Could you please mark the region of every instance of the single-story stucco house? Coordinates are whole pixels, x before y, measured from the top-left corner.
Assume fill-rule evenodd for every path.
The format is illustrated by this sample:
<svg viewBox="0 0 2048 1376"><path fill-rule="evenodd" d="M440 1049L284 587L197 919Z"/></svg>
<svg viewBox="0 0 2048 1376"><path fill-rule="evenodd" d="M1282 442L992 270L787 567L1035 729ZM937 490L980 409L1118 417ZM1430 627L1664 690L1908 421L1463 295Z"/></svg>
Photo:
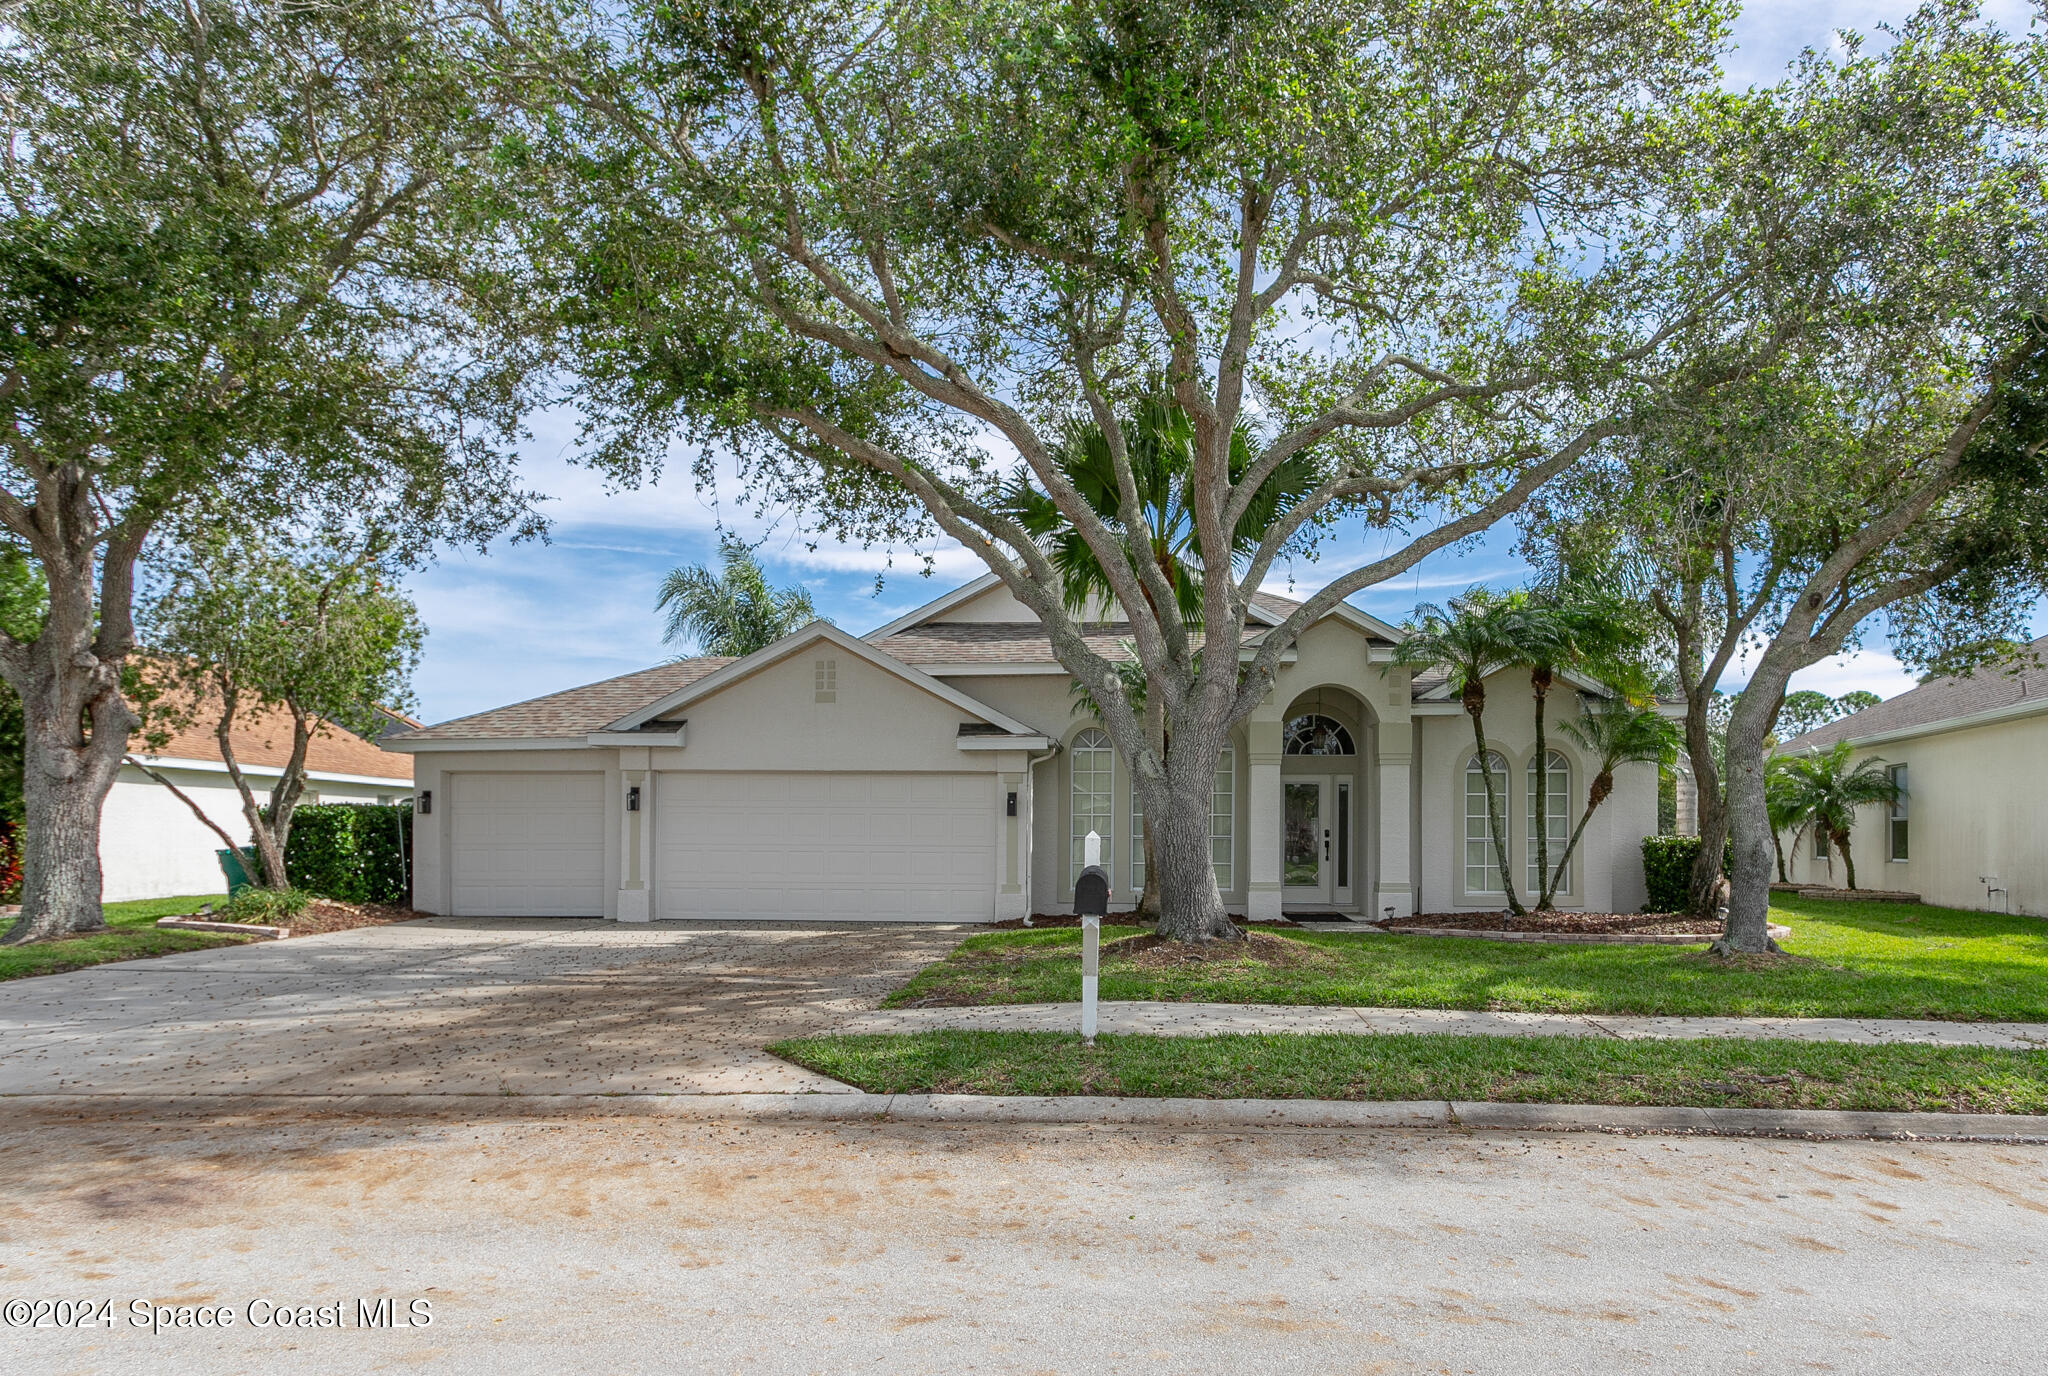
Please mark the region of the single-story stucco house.
<svg viewBox="0 0 2048 1376"><path fill-rule="evenodd" d="M123 765L103 807L100 844L104 901L225 893L227 885L218 857L222 839L196 817L186 803L134 763ZM312 735L307 752L307 786L300 802L394 803L406 800L412 792L412 760L329 724ZM153 750L137 738L131 756L164 776L244 846L250 835L239 792L230 778L212 724L204 723L173 733ZM293 731L290 716L282 708L241 712L229 738L236 758L260 798L266 795L289 760ZM387 714L394 728L417 727L409 718Z"/></svg>
<svg viewBox="0 0 2048 1376"><path fill-rule="evenodd" d="M1899 805L1862 808L1849 835L1861 887L1919 893L1926 903L2048 917L2048 701L2048 636L2035 641L2011 665L1986 667L1967 677L1942 677L1785 742L1779 752L1792 755L1849 741L1856 760L1883 760L1906 791ZM1846 881L1838 858L1828 855L1825 842L1811 833L1787 841L1787 872L1795 883L1835 885Z"/></svg>
<svg viewBox="0 0 2048 1376"><path fill-rule="evenodd" d="M744 659L694 658L385 738L382 745L415 757L415 906L464 916L981 921L1068 910L1087 832L1100 833L1115 907L1130 907L1144 880L1129 778L1106 736L1077 705L1036 617L990 574L860 638L817 622ZM1251 917L1495 909L1502 903L1469 721L1440 677L1416 677L1389 662L1401 630L1343 604L1309 627L1285 656L1272 697L1239 729L1215 779L1213 861L1228 906ZM1639 840L1656 829L1656 769L1626 766L1588 829L1560 902L1571 908L1634 911L1645 899ZM1508 670L1489 682L1492 767L1505 780L1515 878L1528 889L1534 730L1527 673ZM1585 799L1588 762L1552 731L1550 833L1561 844ZM1252 640L1298 604L1260 594L1252 618ZM1552 693L1551 720L1570 720L1597 684ZM1118 655L1128 629L1112 622L1090 630L1100 649Z"/></svg>

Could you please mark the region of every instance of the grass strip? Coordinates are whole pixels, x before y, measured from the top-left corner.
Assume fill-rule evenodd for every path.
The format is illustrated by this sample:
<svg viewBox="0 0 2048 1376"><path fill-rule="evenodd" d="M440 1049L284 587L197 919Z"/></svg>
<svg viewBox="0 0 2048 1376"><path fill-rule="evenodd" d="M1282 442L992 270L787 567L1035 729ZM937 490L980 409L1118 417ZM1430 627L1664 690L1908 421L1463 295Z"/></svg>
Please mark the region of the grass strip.
<svg viewBox="0 0 2048 1376"><path fill-rule="evenodd" d="M769 1048L781 1057L871 1092L1390 1101L1421 1100L2038 1114L2048 1112L2048 1052L1773 1040L1621 1041L1605 1038L1418 1035L1228 1035L1209 1037L1104 1036L1090 1049L1074 1035L1042 1032L933 1031L910 1034L833 1035L790 1040Z"/></svg>
<svg viewBox="0 0 2048 1376"><path fill-rule="evenodd" d="M1772 913L1794 933L1784 944L1794 960L1761 966L1730 965L1690 947L1525 944L1451 938L1279 932L1319 949L1320 958L1288 969L1241 960L1165 969L1141 969L1128 960L1104 959L1100 994L1105 999L1433 1008L1546 1012L2048 1021L2048 923L2040 919L1900 904L1785 899ZM888 1007L1075 1001L1079 996L1079 932L1066 930L992 932L970 938L885 1000ZM1137 929L1106 926L1104 941Z"/></svg>
<svg viewBox="0 0 2048 1376"><path fill-rule="evenodd" d="M237 943L250 939L234 935L159 929L153 925L158 917L191 913L203 902L220 900L218 895L131 901L104 905L108 931L16 946L0 946L0 981L70 971L105 963L154 957Z"/></svg>

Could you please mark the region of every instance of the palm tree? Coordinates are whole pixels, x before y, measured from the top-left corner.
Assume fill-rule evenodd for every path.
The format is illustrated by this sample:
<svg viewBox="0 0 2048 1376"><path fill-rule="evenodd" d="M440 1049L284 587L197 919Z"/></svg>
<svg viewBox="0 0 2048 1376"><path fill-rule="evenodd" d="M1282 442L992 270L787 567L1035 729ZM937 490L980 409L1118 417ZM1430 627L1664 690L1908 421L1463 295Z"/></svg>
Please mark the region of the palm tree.
<svg viewBox="0 0 2048 1376"><path fill-rule="evenodd" d="M1070 427L1058 461L1062 474L1123 545L1123 554L1135 567L1141 558L1156 564L1171 589L1184 624L1195 628L1201 620L1203 579L1194 514L1186 499L1194 452L1194 428L1184 412L1164 399L1150 396L1121 425L1140 508L1126 513L1108 440L1101 427L1081 422ZM1073 612L1112 595L1111 586L1094 551L1047 494L1031 484L1028 473L1020 472L997 504L1044 545L1062 578L1064 599ZM1232 556L1250 554L1280 511L1314 487L1315 470L1307 460L1296 458L1281 465L1260 488L1233 532ZM1231 436L1230 479L1236 483L1254 458L1248 432L1241 427Z"/></svg>
<svg viewBox="0 0 2048 1376"><path fill-rule="evenodd" d="M1488 808L1489 834L1499 866L1509 912L1520 917L1525 911L1515 891L1507 847L1504 806L1492 767L1483 724L1486 701L1484 677L1519 660L1519 651L1509 632L1509 619L1520 614L1517 603L1483 587L1475 587L1451 602L1448 609L1432 604L1419 605L1407 626L1409 632L1395 648L1392 663L1413 668L1445 668L1473 725L1476 756L1480 762Z"/></svg>
<svg viewBox="0 0 2048 1376"><path fill-rule="evenodd" d="M1204 578L1193 511L1186 500L1193 465L1195 431L1183 410L1156 396L1145 398L1121 425L1139 509L1126 512L1108 439L1101 427L1083 422L1070 427L1058 461L1064 477L1111 531L1134 568L1142 558L1156 565L1172 593L1180 619L1191 629L1200 627ZM1043 546L1061 576L1063 600L1074 613L1110 599L1114 592L1097 554L1046 493L1021 472L997 503ZM1279 512L1315 486L1315 470L1307 459L1295 458L1281 465L1262 485L1233 533L1232 556L1251 553ZM1118 671L1128 701L1142 713L1151 750L1163 761L1170 729L1159 696L1146 691L1142 668L1133 660ZM1158 913L1151 828L1144 838L1146 890L1140 897L1138 915L1150 917ZM1240 479L1253 458L1249 433L1240 427L1232 436L1230 466L1232 482ZM1074 696L1093 704L1092 691L1077 682Z"/></svg>
<svg viewBox="0 0 2048 1376"><path fill-rule="evenodd" d="M1570 593L1543 595L1518 590L1506 595L1500 603L1499 629L1511 661L1529 667L1534 708L1534 732L1536 764L1533 837L1538 874L1544 876L1537 905L1539 911L1552 907L1553 889L1549 859L1547 698L1560 671L1574 668L1615 667L1614 662L1627 640L1619 619L1598 602L1573 600Z"/></svg>
<svg viewBox="0 0 2048 1376"><path fill-rule="evenodd" d="M1767 819L1771 828L1779 883L1790 883L1783 839L1783 833L1791 832L1795 849L1805 832L1805 819L1800 810L1800 801L1793 787L1791 768L1795 757L1775 753L1766 761L1764 782Z"/></svg>
<svg viewBox="0 0 2048 1376"><path fill-rule="evenodd" d="M820 618L806 590L799 586L779 590L770 585L751 548L730 535L721 539L722 576L701 565L673 568L661 584L656 609L668 611L664 642L691 641L700 654L743 657Z"/></svg>
<svg viewBox="0 0 2048 1376"><path fill-rule="evenodd" d="M1624 764L1653 762L1668 768L1677 758L1681 734L1676 724L1652 708L1615 697L1573 722L1563 722L1560 728L1599 763L1588 789L1586 805L1553 872L1546 870L1544 893L1539 900L1539 909L1548 907L1556 889L1561 885L1570 860L1591 817L1612 792L1614 771Z"/></svg>
<svg viewBox="0 0 2048 1376"><path fill-rule="evenodd" d="M1905 795L1882 759L1873 757L1856 764L1852 744L1841 740L1828 748L1792 758L1787 766L1783 797L1785 816L1822 830L1843 857L1848 889L1857 888L1850 838L1856 810L1864 805L1895 804Z"/></svg>

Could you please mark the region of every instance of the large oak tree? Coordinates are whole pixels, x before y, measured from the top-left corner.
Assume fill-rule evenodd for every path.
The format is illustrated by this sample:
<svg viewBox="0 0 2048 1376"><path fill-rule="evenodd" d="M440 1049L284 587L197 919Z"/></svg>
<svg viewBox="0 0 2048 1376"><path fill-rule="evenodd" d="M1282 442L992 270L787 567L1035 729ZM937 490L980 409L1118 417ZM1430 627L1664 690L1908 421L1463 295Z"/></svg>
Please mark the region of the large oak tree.
<svg viewBox="0 0 2048 1376"><path fill-rule="evenodd" d="M1059 661L1086 687L1132 775L1155 848L1163 933L1189 940L1230 934L1208 860L1208 798L1219 749L1267 695L1295 635L1342 600L1487 527L1655 402L1741 373L1776 344L1767 228L1744 216L1693 129L1693 102L1711 83L1721 6L1684 0L1495 5L1464 0L1205 0L1174 6L1123 0L915 0L883 6L764 0L603 7L482 0L493 70L524 115L508 144L537 274L524 288L573 342L596 462L626 480L650 477L679 438L697 443L700 477L730 453L749 491L793 505L839 537L887 540L944 532L977 554L1043 622ZM1187 499L1203 581L1197 633L1157 561L1102 519L1061 469L1058 438L1079 420L1102 431L1126 510L1139 508L1124 420L1158 388L1194 429ZM1101 565L1171 737L1158 749L1113 666L1085 644L1049 552L998 500L1018 465ZM1384 557L1343 568L1282 625L1239 654L1248 602L1284 552L1354 518L1389 534ZM1311 464L1315 478L1246 552L1231 549L1240 517L1281 464ZM1250 429L1252 462L1231 465L1238 427Z"/></svg>
<svg viewBox="0 0 2048 1376"><path fill-rule="evenodd" d="M1766 748L1793 673L1847 649L1881 620L1906 661L1959 666L2009 640L2048 581L2048 193L2043 174L2048 46L1982 26L1973 4L1935 3L1917 12L1881 53L1852 44L1836 55L1808 54L1782 86L1740 103L1761 180L1755 189L1828 284L1779 361L1704 400L1656 412L1603 462L1582 466L1538 512L1540 525L1580 566L1635 566L1639 586L1676 652L1704 842L1693 885L1695 905L1711 906L1726 837L1734 839L1726 951L1765 951L1773 843L1765 794ZM1718 681L1746 652L1750 674L1725 724L1725 780L1717 777L1712 715Z"/></svg>
<svg viewBox="0 0 2048 1376"><path fill-rule="evenodd" d="M214 512L249 527L380 509L415 552L439 537L487 538L520 518L525 498L511 487L497 446L518 412L518 353L491 347L485 326L446 285L494 261L474 230L475 163L491 132L424 7L409 0L8 0L0 6L0 107L8 124L0 180L0 524L46 580L48 609L36 636L0 635L0 673L20 696L26 718L23 914L6 939L31 939L100 926L99 816L137 720L121 692L138 558L169 521L205 526Z"/></svg>

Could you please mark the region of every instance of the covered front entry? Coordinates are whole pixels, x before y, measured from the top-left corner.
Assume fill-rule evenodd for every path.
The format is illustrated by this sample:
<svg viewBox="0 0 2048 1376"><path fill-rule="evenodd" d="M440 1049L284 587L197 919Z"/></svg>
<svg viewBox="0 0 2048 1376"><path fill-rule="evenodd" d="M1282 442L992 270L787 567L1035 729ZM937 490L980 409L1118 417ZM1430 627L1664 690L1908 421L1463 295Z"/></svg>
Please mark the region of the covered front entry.
<svg viewBox="0 0 2048 1376"><path fill-rule="evenodd" d="M1327 686L1297 697L1283 721L1280 791L1280 872L1286 911L1353 910L1368 889L1361 871L1362 837L1360 761L1369 740L1369 715L1354 693Z"/></svg>
<svg viewBox="0 0 2048 1376"><path fill-rule="evenodd" d="M656 775L654 854L655 917L662 919L979 922L991 920L995 903L997 795L991 774L742 772L670 772Z"/></svg>
<svg viewBox="0 0 2048 1376"><path fill-rule="evenodd" d="M548 773L477 772L448 775L445 806L449 811L451 914L475 917L600 917L604 916L605 845L605 776L600 772Z"/></svg>

